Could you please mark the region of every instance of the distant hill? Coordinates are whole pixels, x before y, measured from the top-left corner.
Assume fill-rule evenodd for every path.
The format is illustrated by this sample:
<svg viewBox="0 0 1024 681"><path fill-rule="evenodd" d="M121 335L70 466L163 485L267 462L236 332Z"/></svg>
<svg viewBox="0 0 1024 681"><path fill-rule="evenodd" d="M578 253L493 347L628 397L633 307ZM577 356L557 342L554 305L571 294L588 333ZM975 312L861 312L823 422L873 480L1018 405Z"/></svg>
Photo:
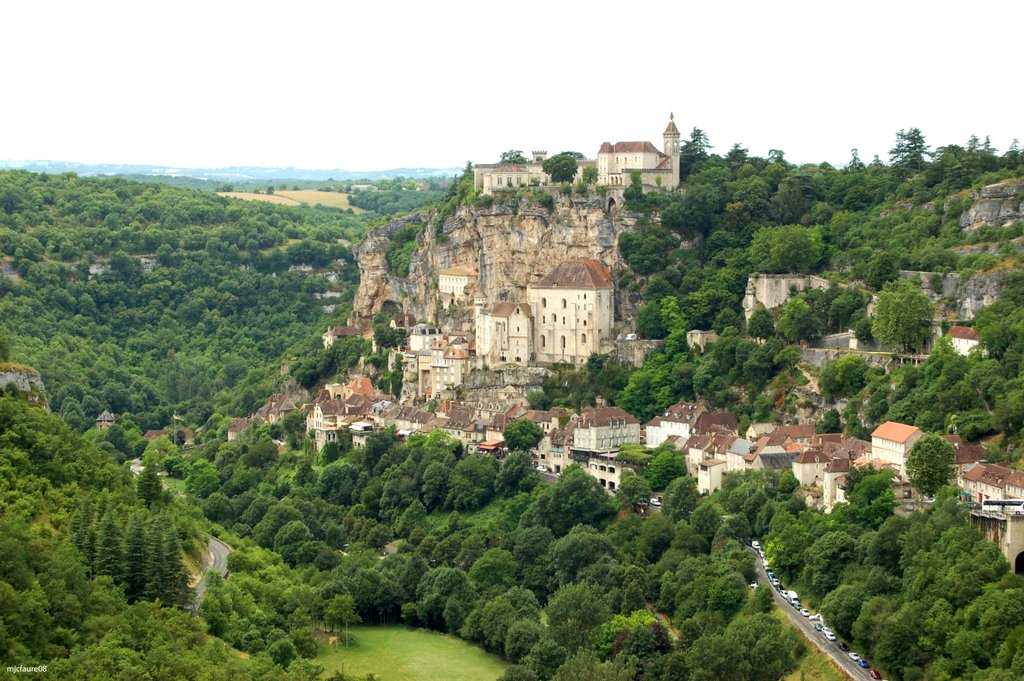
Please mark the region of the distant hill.
<svg viewBox="0 0 1024 681"><path fill-rule="evenodd" d="M0 169L23 169L37 172L54 173L73 172L85 176L108 176L113 175L163 177L186 177L214 181L237 181L292 180L315 181L367 179L374 180L398 177L419 178L454 176L461 173L462 168L399 168L375 171L355 171L336 169L267 168L263 167L235 166L219 168L189 168L159 165L105 164L89 164L60 161L36 160L0 160Z"/></svg>

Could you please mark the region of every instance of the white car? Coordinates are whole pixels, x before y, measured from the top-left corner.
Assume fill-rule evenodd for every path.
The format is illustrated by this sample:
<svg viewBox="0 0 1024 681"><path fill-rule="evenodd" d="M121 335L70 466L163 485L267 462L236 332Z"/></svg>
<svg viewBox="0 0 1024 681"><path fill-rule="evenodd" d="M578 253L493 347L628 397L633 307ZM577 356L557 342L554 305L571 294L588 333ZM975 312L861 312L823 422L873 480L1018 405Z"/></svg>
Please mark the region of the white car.
<svg viewBox="0 0 1024 681"><path fill-rule="evenodd" d="M802 607L799 611L802 617L809 618L810 614L809 611Z"/></svg>
<svg viewBox="0 0 1024 681"><path fill-rule="evenodd" d="M822 621L822 618L820 614L814 614L809 616L809 621Z"/></svg>
<svg viewBox="0 0 1024 681"><path fill-rule="evenodd" d="M829 631L823 631L823 633L825 637L828 641L832 642L836 641L836 637L833 632Z"/></svg>
<svg viewBox="0 0 1024 681"><path fill-rule="evenodd" d="M850 652L849 654L849 658L854 661L857 662L861 659L858 653L854 652Z"/></svg>
<svg viewBox="0 0 1024 681"><path fill-rule="evenodd" d="M657 498L650 498L649 501L649 505L652 506L656 507L660 507L662 506L662 502Z"/></svg>
<svg viewBox="0 0 1024 681"><path fill-rule="evenodd" d="M756 582L753 582L749 585L751 589L755 589L756 590L759 586L760 585Z"/></svg>
<svg viewBox="0 0 1024 681"><path fill-rule="evenodd" d="M539 465L535 467L538 472L547 473L548 471L547 467L544 465Z"/></svg>

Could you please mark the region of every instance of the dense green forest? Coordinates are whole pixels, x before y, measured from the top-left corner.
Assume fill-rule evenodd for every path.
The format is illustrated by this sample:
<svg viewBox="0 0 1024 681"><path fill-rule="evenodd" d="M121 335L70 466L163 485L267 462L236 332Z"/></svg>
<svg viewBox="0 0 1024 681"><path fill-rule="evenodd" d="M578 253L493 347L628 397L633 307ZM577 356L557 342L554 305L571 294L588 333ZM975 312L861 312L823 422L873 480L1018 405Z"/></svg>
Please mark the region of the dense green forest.
<svg viewBox="0 0 1024 681"><path fill-rule="evenodd" d="M13 355L39 369L49 389L50 405L77 429L86 429L104 408L118 414L126 428L152 429L169 425L174 412L190 424L203 425L216 409L230 414L249 413L266 398L281 357L290 352L302 355L329 319L342 319L359 276L346 243L360 239L368 219L321 207L285 207L224 199L210 193L113 179L89 179L68 175L49 176L12 171L0 173L0 252L18 278L0 276L0 318L7 329ZM288 269L295 264L340 273L338 282ZM330 318L320 307L324 302L340 302L338 314ZM314 295L330 289L341 290L342 298L318 300Z"/></svg>

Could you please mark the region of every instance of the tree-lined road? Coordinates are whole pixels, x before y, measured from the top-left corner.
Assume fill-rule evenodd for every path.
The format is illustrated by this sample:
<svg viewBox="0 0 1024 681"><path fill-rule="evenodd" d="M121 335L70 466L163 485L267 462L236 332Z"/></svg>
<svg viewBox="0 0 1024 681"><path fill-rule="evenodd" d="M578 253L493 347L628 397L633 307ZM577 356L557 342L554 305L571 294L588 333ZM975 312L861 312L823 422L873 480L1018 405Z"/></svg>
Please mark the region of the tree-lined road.
<svg viewBox="0 0 1024 681"><path fill-rule="evenodd" d="M231 547L217 538L211 536L206 553L204 557L204 565L207 565L202 578L196 586L196 607L202 600L206 590L207 576L211 569L217 571L222 577L226 576L228 571L227 562L228 556L232 551Z"/></svg>
<svg viewBox="0 0 1024 681"><path fill-rule="evenodd" d="M841 650L835 642L830 642L819 632L814 629L812 622L800 615L797 609L790 605L772 585L768 579L766 571L759 556L753 549L748 549L755 554L755 565L757 572L759 588L769 588L773 594L774 601L806 639L824 653L832 658L835 665L849 678L858 681L862 679L870 679L869 670L859 667L854 661L850 659L847 652Z"/></svg>

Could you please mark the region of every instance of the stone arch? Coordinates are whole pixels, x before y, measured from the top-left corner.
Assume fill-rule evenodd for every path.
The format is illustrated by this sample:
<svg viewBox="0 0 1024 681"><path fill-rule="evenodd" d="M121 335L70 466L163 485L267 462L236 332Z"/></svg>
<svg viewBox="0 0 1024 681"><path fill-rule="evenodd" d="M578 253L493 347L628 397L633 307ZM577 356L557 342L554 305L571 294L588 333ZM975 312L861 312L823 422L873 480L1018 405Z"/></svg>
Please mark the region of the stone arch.
<svg viewBox="0 0 1024 681"><path fill-rule="evenodd" d="M1015 574L1022 576L1024 576L1024 551L1021 551L1015 558L1013 566Z"/></svg>
<svg viewBox="0 0 1024 681"><path fill-rule="evenodd" d="M396 301L390 300L386 300L381 304L380 311L387 314L392 315L398 314L402 312L401 306Z"/></svg>

